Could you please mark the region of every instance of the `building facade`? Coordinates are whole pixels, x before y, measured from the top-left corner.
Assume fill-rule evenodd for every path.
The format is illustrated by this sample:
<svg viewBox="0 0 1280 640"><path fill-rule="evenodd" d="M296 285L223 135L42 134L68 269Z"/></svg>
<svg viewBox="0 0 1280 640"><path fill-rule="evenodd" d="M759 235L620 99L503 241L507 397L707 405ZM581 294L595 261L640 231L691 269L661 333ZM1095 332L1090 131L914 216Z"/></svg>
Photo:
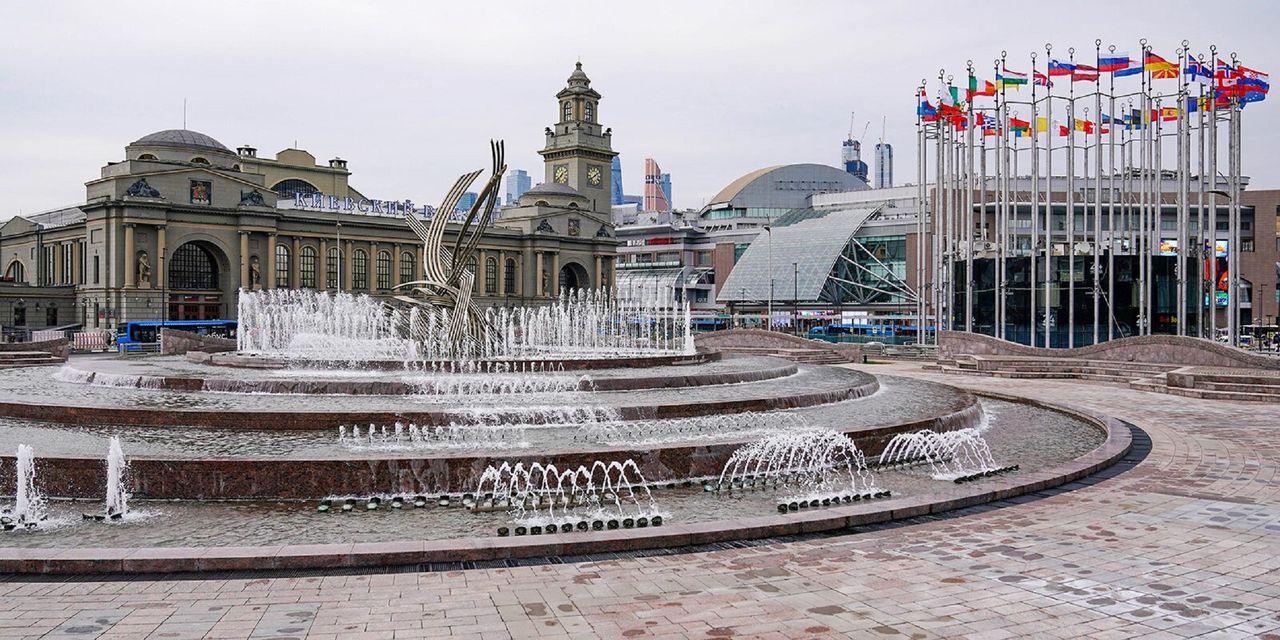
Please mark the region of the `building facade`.
<svg viewBox="0 0 1280 640"><path fill-rule="evenodd" d="M347 161L336 158L321 166L303 149L286 149L268 161L247 145L234 152L207 135L187 130L165 130L145 136L126 146L124 159L104 166L99 177L87 182L84 204L10 219L0 227L0 323L7 327L112 327L131 320L236 319L238 290L301 288L389 296L397 285L422 278L422 244L403 219L407 210L426 218L437 213L406 200L373 200L348 185ZM476 301L482 306L540 304L557 296L564 287L593 288L612 284L616 243L609 217L607 166L611 160L608 131L600 132L593 115L600 95L591 90L580 65L556 99L571 106L549 136L544 154L549 187L529 190L484 233L472 270L476 275ZM460 227L450 224L445 238L450 243ZM582 184L589 196L564 183Z"/></svg>
<svg viewBox="0 0 1280 640"><path fill-rule="evenodd" d="M875 189L882 189L891 188L893 185L893 149L891 144L882 142L876 145L875 150Z"/></svg>
<svg viewBox="0 0 1280 640"><path fill-rule="evenodd" d="M506 179L506 193L505 204L512 205L517 203L520 197L532 187L531 179L526 171L519 169L513 169L508 171Z"/></svg>

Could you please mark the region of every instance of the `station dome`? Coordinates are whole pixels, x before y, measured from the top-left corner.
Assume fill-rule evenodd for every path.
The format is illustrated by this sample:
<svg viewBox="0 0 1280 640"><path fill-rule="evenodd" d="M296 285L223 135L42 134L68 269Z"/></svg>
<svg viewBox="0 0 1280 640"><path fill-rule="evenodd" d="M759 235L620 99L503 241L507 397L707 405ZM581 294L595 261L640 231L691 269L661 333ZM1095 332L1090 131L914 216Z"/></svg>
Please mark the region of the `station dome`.
<svg viewBox="0 0 1280 640"><path fill-rule="evenodd" d="M233 153L227 147L215 139L203 133L185 129L171 129L155 132L144 136L133 142L130 146L149 146L172 147L206 149L226 153Z"/></svg>

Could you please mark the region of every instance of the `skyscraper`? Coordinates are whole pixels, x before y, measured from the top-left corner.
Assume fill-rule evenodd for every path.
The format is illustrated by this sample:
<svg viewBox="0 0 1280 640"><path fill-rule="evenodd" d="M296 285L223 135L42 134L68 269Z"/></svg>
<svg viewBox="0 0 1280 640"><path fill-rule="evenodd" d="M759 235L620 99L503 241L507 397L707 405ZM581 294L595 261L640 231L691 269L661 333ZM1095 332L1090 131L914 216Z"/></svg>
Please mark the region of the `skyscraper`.
<svg viewBox="0 0 1280 640"><path fill-rule="evenodd" d="M460 211L469 211L475 204L478 198L478 193L474 192L465 192L459 200L455 210Z"/></svg>
<svg viewBox="0 0 1280 640"><path fill-rule="evenodd" d="M624 203L624 197L622 183L622 170L619 156L613 156L611 168L612 177L611 186L611 201L612 205L619 205Z"/></svg>
<svg viewBox="0 0 1280 640"><path fill-rule="evenodd" d="M526 171L518 169L514 169L508 175L506 179L506 203L510 205L517 204L520 197L531 188L531 179Z"/></svg>
<svg viewBox="0 0 1280 640"><path fill-rule="evenodd" d="M868 176L868 168L865 162L861 161L860 157L861 145L859 141L849 137L842 144L842 151L841 158L845 171L867 182Z"/></svg>
<svg viewBox="0 0 1280 640"><path fill-rule="evenodd" d="M671 174L665 172L661 174L660 185L661 189L668 204L668 209L674 209L674 202L672 196Z"/></svg>
<svg viewBox="0 0 1280 640"><path fill-rule="evenodd" d="M875 188L889 188L893 186L893 150L891 144L882 142L877 144L875 148L876 177Z"/></svg>
<svg viewBox="0 0 1280 640"><path fill-rule="evenodd" d="M658 164L651 158L645 158L645 181L643 210L653 212L669 211L671 208L670 203L663 188L663 174Z"/></svg>

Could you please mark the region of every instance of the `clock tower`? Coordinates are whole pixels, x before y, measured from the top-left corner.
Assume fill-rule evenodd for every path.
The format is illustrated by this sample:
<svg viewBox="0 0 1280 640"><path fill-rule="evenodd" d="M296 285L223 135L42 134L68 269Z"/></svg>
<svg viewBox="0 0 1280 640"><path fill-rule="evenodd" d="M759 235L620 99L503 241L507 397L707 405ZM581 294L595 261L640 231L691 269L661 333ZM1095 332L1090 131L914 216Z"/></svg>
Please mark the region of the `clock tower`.
<svg viewBox="0 0 1280 640"><path fill-rule="evenodd" d="M608 218L611 213L611 161L618 154L611 148L611 130L601 126L599 122L599 108L600 94L590 87L590 82L579 61L568 79L566 87L556 94L558 102L558 121L546 130L546 145L539 153L545 160L545 183L566 185L576 190L588 199L591 210Z"/></svg>

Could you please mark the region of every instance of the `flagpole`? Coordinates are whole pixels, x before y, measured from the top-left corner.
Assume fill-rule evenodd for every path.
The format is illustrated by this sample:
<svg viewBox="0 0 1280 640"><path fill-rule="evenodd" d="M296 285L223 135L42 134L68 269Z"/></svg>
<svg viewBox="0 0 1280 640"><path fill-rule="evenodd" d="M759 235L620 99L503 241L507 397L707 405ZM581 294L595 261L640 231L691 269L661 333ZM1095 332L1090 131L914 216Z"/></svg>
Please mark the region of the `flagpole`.
<svg viewBox="0 0 1280 640"><path fill-rule="evenodd" d="M998 205L995 209L996 223L995 239L996 253L995 303L996 315L995 337L1006 340L1005 326L1006 318L1006 260L1008 225L1007 157L1008 153L1008 110L1004 92L1002 81L997 101L997 111L999 116L996 163L996 188L999 192ZM993 61L994 75L999 78L1002 59ZM985 202L986 188L984 163L983 209L985 222ZM985 131L983 138L985 161Z"/></svg>
<svg viewBox="0 0 1280 640"><path fill-rule="evenodd" d="M1092 249L1093 257L1092 309L1093 313L1092 324L1092 344L1098 344L1100 336L1099 326L1101 298L1101 275L1100 258L1102 233L1101 228L1102 180L1102 134L1104 122L1101 104L1101 65L1100 61L1101 39L1095 39L1095 105L1097 121L1095 123L1095 153L1096 176L1094 183L1094 217Z"/></svg>
<svg viewBox="0 0 1280 640"><path fill-rule="evenodd" d="M1185 75L1185 70L1189 59L1188 40L1183 40L1182 47L1179 51L1179 63L1178 122L1178 193L1177 216L1178 237L1175 249L1177 284L1178 288L1176 322L1178 336L1186 335L1187 298L1186 257L1191 245L1186 233L1189 214L1189 143L1187 127L1189 123L1186 115L1188 91Z"/></svg>
<svg viewBox="0 0 1280 640"><path fill-rule="evenodd" d="M1066 231L1068 239L1065 255L1068 263L1067 295L1067 348L1074 348L1074 332L1075 328L1074 307L1075 242L1076 238L1075 222L1074 181L1076 170L1074 153L1075 149L1075 125L1074 78L1069 76L1069 84L1067 112L1066 179ZM1074 65L1074 47L1068 47L1069 62Z"/></svg>
<svg viewBox="0 0 1280 640"><path fill-rule="evenodd" d="M1139 240L1138 247L1139 269L1139 294L1138 315L1139 335L1146 335L1149 329L1148 324L1149 319L1146 315L1147 303L1148 274L1145 248L1148 241L1147 225L1149 212L1147 207L1148 183L1147 171L1149 166L1147 158L1150 123L1150 114L1149 97L1147 93L1147 73L1145 69L1145 61L1147 53L1146 38L1141 41L1140 51L1142 56L1143 68L1141 75L1141 87L1139 99L1140 118L1139 140L1139 161L1140 165L1139 180Z"/></svg>
<svg viewBox="0 0 1280 640"><path fill-rule="evenodd" d="M1198 141L1196 146L1197 164L1197 226L1195 252L1190 255L1194 260L1196 303L1196 336L1205 338L1205 288L1204 275L1205 257L1205 185L1205 112L1207 106L1204 99L1204 83L1199 81L1197 105L1197 133ZM1199 59L1201 73L1203 76L1203 55Z"/></svg>
<svg viewBox="0 0 1280 640"><path fill-rule="evenodd" d="M1046 86L1046 196L1045 219L1045 258L1044 319L1045 347L1053 348L1051 329L1051 312L1052 268L1053 259L1052 240L1053 168L1053 150L1052 91L1052 86ZM1052 45L1045 43L1046 59L1050 57ZM1036 70L1033 60L1032 81L1034 87Z"/></svg>
<svg viewBox="0 0 1280 640"><path fill-rule="evenodd" d="M937 150L936 159L934 199L935 207L933 225L934 267L933 287L935 326L935 340L940 340L940 332L944 325L944 310L942 305L943 285L943 263L945 259L943 255L943 224L945 220L945 183L944 162L946 154L944 152L944 131L943 120L941 116L935 124L935 135ZM938 76L940 84L944 77L945 72L941 69Z"/></svg>
<svg viewBox="0 0 1280 640"><path fill-rule="evenodd" d="M1210 332L1209 339L1217 342L1217 285L1219 277L1216 251L1218 235L1217 226L1218 211L1217 206L1218 177L1217 164L1218 153L1217 148L1218 128L1216 89L1211 95L1210 102L1209 159L1209 176L1213 186L1209 191L1209 218L1205 227L1210 230L1209 251L1210 273ZM1214 65L1214 84L1215 90L1217 85L1217 68L1216 45L1211 45L1211 59Z"/></svg>
<svg viewBox="0 0 1280 640"><path fill-rule="evenodd" d="M921 99L926 91L926 84L923 80L915 95L917 102L916 119L917 147L917 193L916 250L915 279L917 316L917 344L926 344L924 314L925 297L924 278L924 264L925 202L926 162L925 158L926 150L924 139L923 116L923 104Z"/></svg>
<svg viewBox="0 0 1280 640"><path fill-rule="evenodd" d="M1028 282L1030 286L1028 327L1029 327L1030 346L1037 347L1037 305L1036 301L1037 287L1037 255L1040 236L1038 227L1040 202L1039 188L1040 186L1038 132L1039 126L1038 105L1034 80L1031 84L1032 93L1030 122L1031 138L1032 183L1031 224L1032 243L1030 249L1030 258ZM1037 55L1035 51L1031 52L1032 78L1034 78L1035 59ZM1047 341L1044 346L1049 347Z"/></svg>
<svg viewBox="0 0 1280 640"><path fill-rule="evenodd" d="M1153 286L1150 290L1148 319L1151 326L1149 333L1154 333L1154 311L1160 289L1155 271L1154 255L1158 252L1163 228L1163 113L1163 97L1157 95L1154 99L1154 132L1152 137L1154 144L1154 157L1151 182L1153 187L1153 212L1151 224L1151 265L1148 269L1148 275ZM1154 92L1154 85L1150 88Z"/></svg>
<svg viewBox="0 0 1280 640"><path fill-rule="evenodd" d="M973 202L974 126L973 102L971 96L967 102L965 156L965 203L963 236L966 240L965 257L966 261L965 312L965 331L973 332L973 291L976 280L973 271L973 257L974 227L972 218ZM973 68L972 59L966 62L969 76L973 78Z"/></svg>
<svg viewBox="0 0 1280 640"><path fill-rule="evenodd" d="M1112 69L1110 78L1109 107L1112 123L1112 130L1108 137L1108 166L1110 173L1108 179L1108 231L1107 235L1108 243L1108 284L1106 301L1107 309L1107 341L1114 339L1114 282L1116 245L1115 240L1115 231L1117 224L1115 202L1116 198L1115 181L1116 174L1115 153L1115 137L1117 133L1115 118L1114 71ZM1109 52L1114 56L1115 46L1109 44Z"/></svg>
<svg viewBox="0 0 1280 640"><path fill-rule="evenodd" d="M1228 339L1230 346L1239 347L1239 285L1240 222L1241 210L1240 198L1241 184L1240 132L1241 114L1238 87L1229 98L1229 127L1228 150L1231 196L1228 213L1228 232L1229 236L1228 249ZM1231 67L1238 76L1240 63L1235 52L1231 52Z"/></svg>

